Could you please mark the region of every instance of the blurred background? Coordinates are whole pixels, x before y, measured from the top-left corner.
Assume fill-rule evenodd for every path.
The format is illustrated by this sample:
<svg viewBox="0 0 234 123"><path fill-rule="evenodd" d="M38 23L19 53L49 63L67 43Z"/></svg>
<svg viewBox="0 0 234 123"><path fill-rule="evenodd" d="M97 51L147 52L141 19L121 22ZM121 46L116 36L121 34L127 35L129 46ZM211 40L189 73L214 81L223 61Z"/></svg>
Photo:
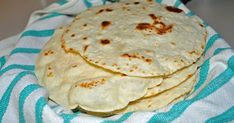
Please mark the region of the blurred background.
<svg viewBox="0 0 234 123"><path fill-rule="evenodd" d="M192 0L186 4L188 8L198 15L199 16L215 29L216 31L220 33L223 38L234 48L234 0ZM41 9L45 7L53 2L57 1L55 0L0 0L0 40L16 34L22 31L26 25L29 17L32 12L36 10Z"/></svg>

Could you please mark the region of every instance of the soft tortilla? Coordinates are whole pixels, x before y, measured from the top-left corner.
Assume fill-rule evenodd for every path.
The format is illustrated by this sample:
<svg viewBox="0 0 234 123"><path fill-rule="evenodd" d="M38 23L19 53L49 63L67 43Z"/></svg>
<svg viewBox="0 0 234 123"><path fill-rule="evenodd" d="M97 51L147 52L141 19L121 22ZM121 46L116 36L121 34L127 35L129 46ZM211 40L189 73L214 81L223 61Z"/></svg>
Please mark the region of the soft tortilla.
<svg viewBox="0 0 234 123"><path fill-rule="evenodd" d="M154 111L169 105L170 104L174 104L182 100L186 97L187 97L190 92L192 91L194 84L196 81L197 73L195 73L184 81L178 85L172 88L154 96L149 97L145 98L142 98L133 102L129 103L129 105L124 108L123 109L111 112L104 112L106 113L100 112L91 112L80 108L79 110L86 113L97 116L104 117L116 114L121 114L129 112L140 111Z"/></svg>
<svg viewBox="0 0 234 123"><path fill-rule="evenodd" d="M176 98L177 99L181 100L180 99L188 94L193 88L194 84L196 81L196 74L194 75L186 80L186 81L175 87L162 93L158 94L158 95L147 98L143 98L136 101L130 103L127 107L122 110L117 111L114 113L120 114L118 113L123 113L135 111L153 111L161 108L164 107L173 102L176 102Z"/></svg>
<svg viewBox="0 0 234 123"><path fill-rule="evenodd" d="M196 17L187 17L182 10L169 6L160 5L154 2L148 2L132 0L130 1L124 0L126 1L92 8L80 13L66 30L63 37L63 47L68 52L77 52L89 62L109 70L132 76L140 76L145 77L151 76L168 75L182 68L190 65L198 59L202 54L204 50L206 37L206 29Z"/></svg>
<svg viewBox="0 0 234 123"><path fill-rule="evenodd" d="M185 81L187 79L191 77L196 72L198 68L201 64L203 61L203 57L201 57L197 62L188 67L181 69L183 70L178 71L171 75L166 77L167 78L164 78L162 83L161 84L149 89L148 90L145 96L143 97L149 97L157 94L174 87Z"/></svg>

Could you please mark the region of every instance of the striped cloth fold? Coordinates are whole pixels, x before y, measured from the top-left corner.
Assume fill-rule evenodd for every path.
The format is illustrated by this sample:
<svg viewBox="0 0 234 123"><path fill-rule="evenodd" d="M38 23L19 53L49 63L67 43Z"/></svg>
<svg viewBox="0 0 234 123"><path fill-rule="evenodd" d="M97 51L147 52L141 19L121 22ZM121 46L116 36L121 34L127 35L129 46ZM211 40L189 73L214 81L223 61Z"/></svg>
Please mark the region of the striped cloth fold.
<svg viewBox="0 0 234 123"><path fill-rule="evenodd" d="M208 36L205 51L205 60L199 69L198 79L193 92L188 99L179 102L175 104L154 112L131 112L106 118L96 117L79 112L74 113L52 102L48 101L48 94L46 90L37 84L37 79L34 73L34 67L35 61L42 47L50 38L53 34L54 30L71 22L75 14L80 12L95 5L105 4L107 0L59 0L43 10L35 12L31 17L29 23L18 39L16 46L7 57L5 56L0 57L0 123L36 123L75 123L79 122L98 123L119 123L123 122L130 123L142 123L147 122L151 123L162 122L184 122L188 123L199 122L197 123L203 122L212 123L229 122L234 120L234 54L233 50L222 38L222 37L207 24L203 21L208 32ZM192 12L186 8L180 0L155 0L155 2L175 6L184 10L188 16L197 16Z"/></svg>

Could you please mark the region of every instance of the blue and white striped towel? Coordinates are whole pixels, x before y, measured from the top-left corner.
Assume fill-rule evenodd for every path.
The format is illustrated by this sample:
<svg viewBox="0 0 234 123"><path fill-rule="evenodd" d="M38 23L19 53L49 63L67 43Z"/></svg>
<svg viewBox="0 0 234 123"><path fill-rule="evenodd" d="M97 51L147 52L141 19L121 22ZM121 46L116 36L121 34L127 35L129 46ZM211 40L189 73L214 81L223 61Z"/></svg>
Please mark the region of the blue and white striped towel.
<svg viewBox="0 0 234 123"><path fill-rule="evenodd" d="M147 122L151 123L160 122L183 122L187 123L192 122L207 122L211 123L216 122L228 122L234 120L234 53L231 47L221 38L219 34L206 24L206 28L209 32L207 40L207 45L205 49L205 60L200 69L199 78L193 94L189 98L174 105L169 106L161 110L154 112L132 112L121 115L116 115L111 117L105 118L96 117L82 113L73 113L47 100L48 95L46 90L37 84L37 79L34 73L34 64L40 50L53 34L55 29L65 25L71 21L74 15L87 8L97 5L104 4L105 0L61 0L58 2L53 4L46 9L34 12L31 17L29 23L21 34L17 41L16 47L10 53L9 57L0 57L0 122L7 123L35 123L33 122L40 123L59 123L64 122L64 123L87 122L107 123L112 122L116 123L123 122L129 122L138 123ZM196 16L191 12L178 0L156 0L155 2L176 6L184 10L188 16Z"/></svg>

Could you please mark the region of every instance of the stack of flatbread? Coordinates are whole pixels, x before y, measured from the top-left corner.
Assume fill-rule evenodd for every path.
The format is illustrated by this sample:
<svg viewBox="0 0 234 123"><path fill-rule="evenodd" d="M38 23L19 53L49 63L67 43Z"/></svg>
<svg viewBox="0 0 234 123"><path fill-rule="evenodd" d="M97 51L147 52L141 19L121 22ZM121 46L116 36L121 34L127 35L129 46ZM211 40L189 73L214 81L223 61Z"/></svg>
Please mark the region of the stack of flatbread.
<svg viewBox="0 0 234 123"><path fill-rule="evenodd" d="M126 0L127 1L92 8L80 13L74 19L68 26L58 29L42 50L37 60L36 67L36 74L41 85L48 89L50 99L61 105L70 109L79 109L86 112L96 114L105 114L109 115L123 113L133 111L153 111L183 99L190 93L194 86L197 76L197 70L202 62L202 55L204 50L206 38L206 31L200 21L195 17L189 17L180 9L170 6L160 5L150 0L146 1Z"/></svg>

